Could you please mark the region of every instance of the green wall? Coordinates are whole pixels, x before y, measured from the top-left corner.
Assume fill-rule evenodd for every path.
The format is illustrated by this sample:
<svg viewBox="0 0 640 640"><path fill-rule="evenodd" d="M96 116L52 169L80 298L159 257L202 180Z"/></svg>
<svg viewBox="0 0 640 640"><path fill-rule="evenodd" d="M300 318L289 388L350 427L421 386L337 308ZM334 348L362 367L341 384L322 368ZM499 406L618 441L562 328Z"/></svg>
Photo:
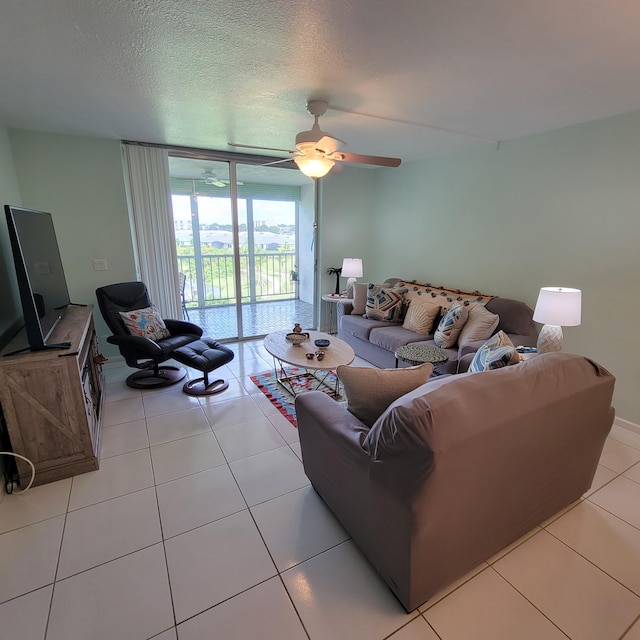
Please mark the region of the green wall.
<svg viewBox="0 0 640 640"><path fill-rule="evenodd" d="M22 200L20 194L8 132L5 127L0 126L0 194L2 209L0 213L0 292L2 292L2 299L0 305L0 346L14 335L21 323L22 314L17 286L15 279L15 274L4 211L4 204L17 205L22 205Z"/></svg>
<svg viewBox="0 0 640 640"><path fill-rule="evenodd" d="M97 304L94 291L97 287L115 282L136 280L136 275L119 141L18 130L11 130L10 139L23 206L48 211L52 213L71 300L78 303ZM95 316L97 333L101 341L101 347L106 355L117 355L117 350L103 341L110 333L96 308ZM108 271L94 271L92 259L106 259Z"/></svg>
<svg viewBox="0 0 640 640"><path fill-rule="evenodd" d="M371 247L367 262L376 266L366 272L376 280L395 275L521 299L534 308L540 286L579 287L583 293L582 326L564 328L564 350L584 354L597 360L617 377L615 400L617 416L640 424L640 361L635 357L640 313L640 262L637 255L640 238L640 112L515 140L496 147L459 153L437 159L408 163L395 170L376 171Z"/></svg>

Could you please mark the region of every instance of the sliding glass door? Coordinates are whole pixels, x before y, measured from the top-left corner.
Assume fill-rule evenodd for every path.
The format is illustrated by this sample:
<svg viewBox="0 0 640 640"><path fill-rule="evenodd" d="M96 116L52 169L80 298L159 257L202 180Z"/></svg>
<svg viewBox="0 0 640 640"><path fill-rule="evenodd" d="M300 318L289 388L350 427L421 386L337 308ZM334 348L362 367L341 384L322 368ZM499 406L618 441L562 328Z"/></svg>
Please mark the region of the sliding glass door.
<svg viewBox="0 0 640 640"><path fill-rule="evenodd" d="M180 157L170 157L171 188L179 271L185 274L183 292L186 314L212 337L220 340L249 338L292 327L296 321L310 328L313 324L313 267L314 263L313 238L313 184L299 172L286 169Z"/></svg>

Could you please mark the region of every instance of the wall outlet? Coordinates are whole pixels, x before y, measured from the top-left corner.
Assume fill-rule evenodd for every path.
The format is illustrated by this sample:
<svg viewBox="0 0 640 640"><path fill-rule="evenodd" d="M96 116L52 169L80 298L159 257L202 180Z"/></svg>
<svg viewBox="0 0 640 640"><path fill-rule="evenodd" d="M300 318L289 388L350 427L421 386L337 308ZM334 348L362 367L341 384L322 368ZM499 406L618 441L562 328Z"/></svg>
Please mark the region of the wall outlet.
<svg viewBox="0 0 640 640"><path fill-rule="evenodd" d="M107 269L107 261L104 259L93 259L93 265L94 271L106 271Z"/></svg>

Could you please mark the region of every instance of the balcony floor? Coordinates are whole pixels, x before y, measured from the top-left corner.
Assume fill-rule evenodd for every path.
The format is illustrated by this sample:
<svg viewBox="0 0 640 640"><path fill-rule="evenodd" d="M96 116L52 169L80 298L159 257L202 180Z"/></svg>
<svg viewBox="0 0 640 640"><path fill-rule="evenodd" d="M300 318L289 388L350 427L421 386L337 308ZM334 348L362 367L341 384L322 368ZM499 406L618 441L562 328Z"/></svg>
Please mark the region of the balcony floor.
<svg viewBox="0 0 640 640"><path fill-rule="evenodd" d="M287 300L282 301L251 303L246 303L242 305L243 328L243 338L262 336L275 331L286 329L291 330L296 322L306 329L314 328L313 305L299 300ZM229 305L196 309L187 307L189 320L202 327L206 335L217 340L238 339L238 333L236 319L236 305Z"/></svg>

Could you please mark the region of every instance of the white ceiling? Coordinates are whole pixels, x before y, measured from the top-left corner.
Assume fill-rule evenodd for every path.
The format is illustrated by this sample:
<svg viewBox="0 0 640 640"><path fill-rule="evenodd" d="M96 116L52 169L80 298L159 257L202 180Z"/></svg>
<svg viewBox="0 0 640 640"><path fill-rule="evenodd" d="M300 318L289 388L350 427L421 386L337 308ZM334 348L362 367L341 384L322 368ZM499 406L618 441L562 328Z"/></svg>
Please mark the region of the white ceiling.
<svg viewBox="0 0 640 640"><path fill-rule="evenodd" d="M0 12L0 123L12 127L222 150L228 150L227 141L291 149L296 133L313 124L305 108L307 98L326 98L333 107L320 121L322 129L348 142L347 151L400 157L405 161L499 140L503 141L590 120L640 109L640 3L634 0L104 0L23 0L3 3ZM444 132L431 126L473 135Z"/></svg>

